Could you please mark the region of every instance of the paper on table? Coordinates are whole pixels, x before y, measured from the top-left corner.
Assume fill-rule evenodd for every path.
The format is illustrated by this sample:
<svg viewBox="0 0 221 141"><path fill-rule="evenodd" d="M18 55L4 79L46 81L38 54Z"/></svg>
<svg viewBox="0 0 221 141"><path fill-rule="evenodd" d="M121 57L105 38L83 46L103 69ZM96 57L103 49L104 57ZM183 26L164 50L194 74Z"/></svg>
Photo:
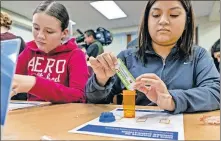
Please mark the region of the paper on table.
<svg viewBox="0 0 221 141"><path fill-rule="evenodd" d="M9 110L13 110L20 109L24 108L33 107L44 105L48 105L51 103L47 102L39 102L33 101L35 102L25 101L20 102L16 101L11 102L13 101L11 101L9 105Z"/></svg>
<svg viewBox="0 0 221 141"><path fill-rule="evenodd" d="M71 133L77 133L93 135L112 137L124 138L125 139L146 140L150 139L151 140L184 140L183 114L173 115L169 114L165 111L155 110L136 110L136 117L134 118L123 118L123 110L121 109L116 109L112 111L111 111L115 116L116 117L116 121L115 122L107 123L103 123L99 122L99 118L97 118L84 124L69 131Z"/></svg>

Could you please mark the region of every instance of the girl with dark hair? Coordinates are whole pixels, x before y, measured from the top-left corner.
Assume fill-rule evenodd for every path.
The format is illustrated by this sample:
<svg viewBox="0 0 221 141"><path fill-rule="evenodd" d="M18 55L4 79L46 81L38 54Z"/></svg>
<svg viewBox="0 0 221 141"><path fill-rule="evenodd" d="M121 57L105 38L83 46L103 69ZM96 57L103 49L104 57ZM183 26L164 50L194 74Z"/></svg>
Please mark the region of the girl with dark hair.
<svg viewBox="0 0 221 141"><path fill-rule="evenodd" d="M52 1L42 1L35 10L33 14L33 25L32 32L33 30L34 41L28 42L24 51L19 56L17 65L16 74L14 78L13 87L13 92L19 93L24 92L28 93L28 100L39 101L47 101L55 103L85 102L84 88L88 78L88 71L85 57L84 53L80 50L74 40L74 38L64 43L63 42L68 33L67 29L69 22L69 17L68 13L66 9L62 4Z"/></svg>
<svg viewBox="0 0 221 141"><path fill-rule="evenodd" d="M137 90L136 101L136 105L157 105L162 109L174 114L185 112L210 111L211 110L219 109L220 99L220 83L219 76L212 59L204 48L193 46L194 28L194 16L192 8L191 1L182 0L172 1L167 1L149 0L147 3L140 26L139 37L139 45L138 49L130 49L123 51L116 57L111 53L104 53L96 57L90 57L91 66L94 71L94 75L89 80L86 86L86 94L88 102L95 103L108 103L112 102L113 96L122 92L125 88L113 71L118 58L122 59L130 72L137 79L134 85L134 89Z"/></svg>
<svg viewBox="0 0 221 141"><path fill-rule="evenodd" d="M220 71L220 39L218 39L214 44L211 49L211 55L213 59L215 64L218 71Z"/></svg>

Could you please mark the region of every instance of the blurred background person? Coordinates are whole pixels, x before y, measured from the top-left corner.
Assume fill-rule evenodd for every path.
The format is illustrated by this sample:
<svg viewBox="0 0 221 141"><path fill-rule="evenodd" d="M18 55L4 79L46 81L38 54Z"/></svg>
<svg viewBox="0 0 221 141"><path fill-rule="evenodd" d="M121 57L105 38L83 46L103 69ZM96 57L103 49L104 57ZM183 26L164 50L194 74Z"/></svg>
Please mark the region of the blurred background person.
<svg viewBox="0 0 221 141"><path fill-rule="evenodd" d="M87 49L86 47L88 57L92 57L90 56L96 57L104 52L102 44L98 41L96 39L96 33L92 30L87 30L84 35L85 39L84 40L87 45Z"/></svg>
<svg viewBox="0 0 221 141"><path fill-rule="evenodd" d="M21 44L19 52L19 54L24 50L25 44L24 40L19 36L14 35L13 33L9 32L11 28L12 22L11 18L10 18L9 14L5 13L6 12L1 12L1 36L0 40L2 40L0 41L14 39L19 38L21 40ZM20 93L16 95L11 98L13 100L26 100L27 98L27 94L25 93Z"/></svg>
<svg viewBox="0 0 221 141"><path fill-rule="evenodd" d="M19 53L20 53L24 50L25 44L24 40L19 36L17 36L10 32L11 27L12 23L12 21L9 15L10 14L4 13L6 12L1 12L1 36L0 40L2 41L4 40L8 40L18 38L21 40L21 44Z"/></svg>

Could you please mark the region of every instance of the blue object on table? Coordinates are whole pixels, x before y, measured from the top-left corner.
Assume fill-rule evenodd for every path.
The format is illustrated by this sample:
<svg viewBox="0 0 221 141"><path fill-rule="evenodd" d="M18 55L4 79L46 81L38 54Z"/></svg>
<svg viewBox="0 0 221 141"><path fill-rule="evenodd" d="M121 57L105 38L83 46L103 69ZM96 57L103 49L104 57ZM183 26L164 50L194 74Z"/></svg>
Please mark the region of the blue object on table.
<svg viewBox="0 0 221 141"><path fill-rule="evenodd" d="M116 121L115 120L115 117L112 112L105 112L101 113L99 120L99 122L107 123L112 122Z"/></svg>
<svg viewBox="0 0 221 141"><path fill-rule="evenodd" d="M13 40L9 40L1 41L1 51L0 49L1 55L0 54L1 60L1 100L1 129L4 126L8 110L8 107L10 99L10 95L12 88L12 84L16 66L18 56L20 48L21 40L19 39L11 39Z"/></svg>

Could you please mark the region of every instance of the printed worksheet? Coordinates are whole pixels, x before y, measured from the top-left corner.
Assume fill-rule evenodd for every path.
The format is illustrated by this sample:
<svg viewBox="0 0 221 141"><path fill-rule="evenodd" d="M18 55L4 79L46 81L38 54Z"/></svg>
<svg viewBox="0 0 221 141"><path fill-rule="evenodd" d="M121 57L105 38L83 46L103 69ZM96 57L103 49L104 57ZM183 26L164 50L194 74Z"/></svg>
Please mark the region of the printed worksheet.
<svg viewBox="0 0 221 141"><path fill-rule="evenodd" d="M77 133L93 135L112 137L122 138L124 139L147 140L184 140L184 131L183 118L183 114L173 115L172 115L165 111L159 110L145 110L137 109L136 112L136 117L134 118L124 118L123 115L123 109L119 108L118 108L111 111L115 117L116 121L108 123L105 123L99 122L99 117L80 126L69 131L71 133Z"/></svg>

